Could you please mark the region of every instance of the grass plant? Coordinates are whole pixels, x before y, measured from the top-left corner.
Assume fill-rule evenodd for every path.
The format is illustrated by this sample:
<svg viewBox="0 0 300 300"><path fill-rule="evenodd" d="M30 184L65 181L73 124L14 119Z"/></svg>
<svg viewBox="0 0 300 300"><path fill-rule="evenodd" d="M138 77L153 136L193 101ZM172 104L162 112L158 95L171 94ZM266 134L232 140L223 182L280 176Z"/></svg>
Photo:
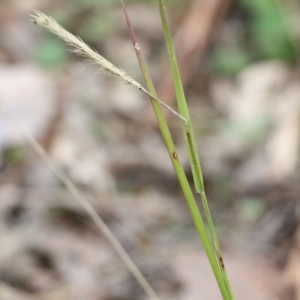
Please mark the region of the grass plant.
<svg viewBox="0 0 300 300"><path fill-rule="evenodd" d="M182 122L182 129L186 145L188 151L190 164L193 176L195 188L197 193L200 194L211 237L215 252L215 258L218 262L221 273L222 281L224 281L227 293L223 290L221 285L219 284L223 297L227 294L227 296L223 299L233 299L233 295L225 267L216 233L212 219L206 195L204 187L203 177L200 162L197 146L189 112L181 79L177 62L175 50L166 14L164 0L158 0L161 19L166 43L173 76L174 83L177 102L180 114L187 120L187 124ZM212 267L216 277L219 283L219 272L214 271L214 264L210 261ZM203 237L200 237L203 243L204 243ZM207 250L205 248L208 258L209 258Z"/></svg>
<svg viewBox="0 0 300 300"><path fill-rule="evenodd" d="M205 251L214 273L222 295L224 299L233 299L233 296L222 256L215 229L213 223L204 187L203 178L195 137L185 96L181 80L178 66L174 47L167 19L165 7L163 0L158 0L160 15L169 57L171 65L177 101L180 115L187 121L181 121L182 129L188 153L196 191L200 195L204 209L210 232L212 243L210 240L205 229L204 223L191 189L184 172L175 148L168 126L161 109L158 103L151 99L152 104L160 129L171 159L174 169L176 173L182 189L193 220L199 236L203 244ZM138 43L123 1L121 0L128 28L131 38L140 66L147 87L151 94L156 96L156 92L144 58Z"/></svg>
<svg viewBox="0 0 300 300"><path fill-rule="evenodd" d="M233 296L222 257L220 248L210 212L205 192L202 172L195 137L185 96L180 77L174 48L167 19L164 2L163 0L158 0L158 4L167 47L172 70L179 113L158 98L148 70L146 62L143 56L132 27L123 1L121 0L128 28L146 85L147 89L133 79L124 71L114 65L88 46L79 38L74 36L59 25L56 21L40 12L36 12L32 16L32 20L37 24L44 27L54 34L60 37L71 47L73 52L87 58L92 62L98 65L103 70L119 78L123 81L130 84L149 96L159 125L160 130L189 209L190 213L214 274L222 296L224 300L233 300ZM34 138L24 129L22 129L28 141L79 202L93 220L97 226L107 238L113 247L144 290L150 300L158 300L159 298L127 253L89 203L81 194L69 178L62 171ZM181 122L183 134L188 154L194 181L194 185L196 192L200 195L208 224L209 234L207 233L204 221L200 212L191 187L188 181L180 160L161 106L165 107L178 117ZM7 111L6 112L20 128L20 123ZM6 110L4 106L1 109Z"/></svg>

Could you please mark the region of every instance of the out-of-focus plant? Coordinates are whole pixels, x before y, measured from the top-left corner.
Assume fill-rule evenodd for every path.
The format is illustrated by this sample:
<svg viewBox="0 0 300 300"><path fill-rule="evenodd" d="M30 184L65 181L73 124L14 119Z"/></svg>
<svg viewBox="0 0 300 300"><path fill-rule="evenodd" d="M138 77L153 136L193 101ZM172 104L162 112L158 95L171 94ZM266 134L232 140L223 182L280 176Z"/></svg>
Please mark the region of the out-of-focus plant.
<svg viewBox="0 0 300 300"><path fill-rule="evenodd" d="M256 45L258 53L262 58L270 59L295 60L295 53L290 41L288 29L286 25L287 23L286 19L290 18L289 14L285 10L281 10L276 3L277 0L241 0L241 4L249 13L250 17L249 26L249 30L251 38Z"/></svg>
<svg viewBox="0 0 300 300"><path fill-rule="evenodd" d="M282 9L285 1L279 6L277 0L239 0L233 8L232 16L229 17L212 53L210 60L211 66L222 73L230 75L234 75L249 64L259 60L269 60L274 59L278 60L291 61L295 60L297 55L291 41L291 35L288 24L291 17L290 12L286 9Z"/></svg>
<svg viewBox="0 0 300 300"><path fill-rule="evenodd" d="M13 146L8 147L3 150L3 158L6 163L16 165L21 164L24 162L25 162L27 152L25 147L17 145L13 145Z"/></svg>
<svg viewBox="0 0 300 300"><path fill-rule="evenodd" d="M35 61L45 68L54 68L60 66L65 62L67 61L68 57L68 53L65 45L62 41L55 37L47 35L47 36L40 41L36 49L34 57Z"/></svg>

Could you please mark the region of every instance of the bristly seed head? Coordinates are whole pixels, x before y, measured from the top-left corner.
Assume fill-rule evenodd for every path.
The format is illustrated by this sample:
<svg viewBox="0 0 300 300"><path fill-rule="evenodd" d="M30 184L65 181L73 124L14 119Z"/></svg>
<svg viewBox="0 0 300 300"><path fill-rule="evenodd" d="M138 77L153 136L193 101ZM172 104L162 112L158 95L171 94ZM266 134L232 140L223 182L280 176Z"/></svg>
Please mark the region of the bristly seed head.
<svg viewBox="0 0 300 300"><path fill-rule="evenodd" d="M62 27L53 19L42 13L38 11L35 11L35 14L31 16L33 21L37 24L45 28L65 41L72 48L71 52L78 54L87 58L92 62L98 65L104 70L109 72L112 74L121 78L125 81L136 87L140 84L133 80L130 76L126 74L126 72L117 67L108 61L97 52L89 47L88 45L83 42L80 38L75 36L66 30Z"/></svg>
<svg viewBox="0 0 300 300"><path fill-rule="evenodd" d="M132 85L151 97L153 99L157 101L168 109L174 114L180 118L187 123L187 120L178 113L176 111L153 95L132 78L123 70L117 67L103 57L96 51L83 42L80 38L75 36L66 30L62 27L53 19L42 13L38 11L34 11L35 14L31 15L32 21L37 24L45 28L62 39L72 48L71 52L72 52L87 58L90 61L100 66L101 70L107 71L111 74L120 78L125 82ZM135 46L137 50L139 50L139 46L136 42Z"/></svg>

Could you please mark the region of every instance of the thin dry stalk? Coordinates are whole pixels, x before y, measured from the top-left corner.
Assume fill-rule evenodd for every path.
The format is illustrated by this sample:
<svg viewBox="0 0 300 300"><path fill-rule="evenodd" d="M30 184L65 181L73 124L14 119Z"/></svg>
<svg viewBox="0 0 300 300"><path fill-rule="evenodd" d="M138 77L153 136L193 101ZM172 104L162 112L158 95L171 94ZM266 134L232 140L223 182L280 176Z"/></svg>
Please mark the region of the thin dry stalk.
<svg viewBox="0 0 300 300"><path fill-rule="evenodd" d="M0 110L8 116L15 124L20 130L23 134L27 141L60 180L79 203L87 213L94 222L100 231L107 239L118 254L124 263L131 272L143 289L147 295L150 300L160 300L146 279L140 271L136 265L105 223L85 197L81 194L75 185L71 180L56 163L47 153L40 144L22 125L9 111L6 106L2 103L0 103Z"/></svg>

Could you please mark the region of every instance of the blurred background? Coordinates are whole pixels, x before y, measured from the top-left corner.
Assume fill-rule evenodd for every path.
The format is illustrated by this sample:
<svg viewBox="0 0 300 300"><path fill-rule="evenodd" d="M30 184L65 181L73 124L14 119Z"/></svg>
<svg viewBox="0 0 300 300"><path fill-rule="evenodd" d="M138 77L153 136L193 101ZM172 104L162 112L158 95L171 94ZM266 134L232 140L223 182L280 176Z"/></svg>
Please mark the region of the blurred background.
<svg viewBox="0 0 300 300"><path fill-rule="evenodd" d="M134 260L163 300L222 299L198 238L158 129L149 100L137 90L97 71L97 67L69 53L64 43L30 21L29 15L36 9L47 13L137 80L143 82L126 27L120 3L116 0L0 0L0 101L42 145L88 199ZM198 142L208 198L236 299L262 300L275 299L300 300L299 164L300 114L299 56L300 52L300 3L296 0L168 0L166 4L177 50L179 62ZM143 292L109 244L65 187L31 148L20 130L7 115L0 112L0 300L63 300L67 299L104 300L135 300L146 299ZM126 0L128 12L155 82L160 98L172 106L176 106L168 61L156 1ZM192 180L178 118L165 111L179 154L190 181Z"/></svg>

